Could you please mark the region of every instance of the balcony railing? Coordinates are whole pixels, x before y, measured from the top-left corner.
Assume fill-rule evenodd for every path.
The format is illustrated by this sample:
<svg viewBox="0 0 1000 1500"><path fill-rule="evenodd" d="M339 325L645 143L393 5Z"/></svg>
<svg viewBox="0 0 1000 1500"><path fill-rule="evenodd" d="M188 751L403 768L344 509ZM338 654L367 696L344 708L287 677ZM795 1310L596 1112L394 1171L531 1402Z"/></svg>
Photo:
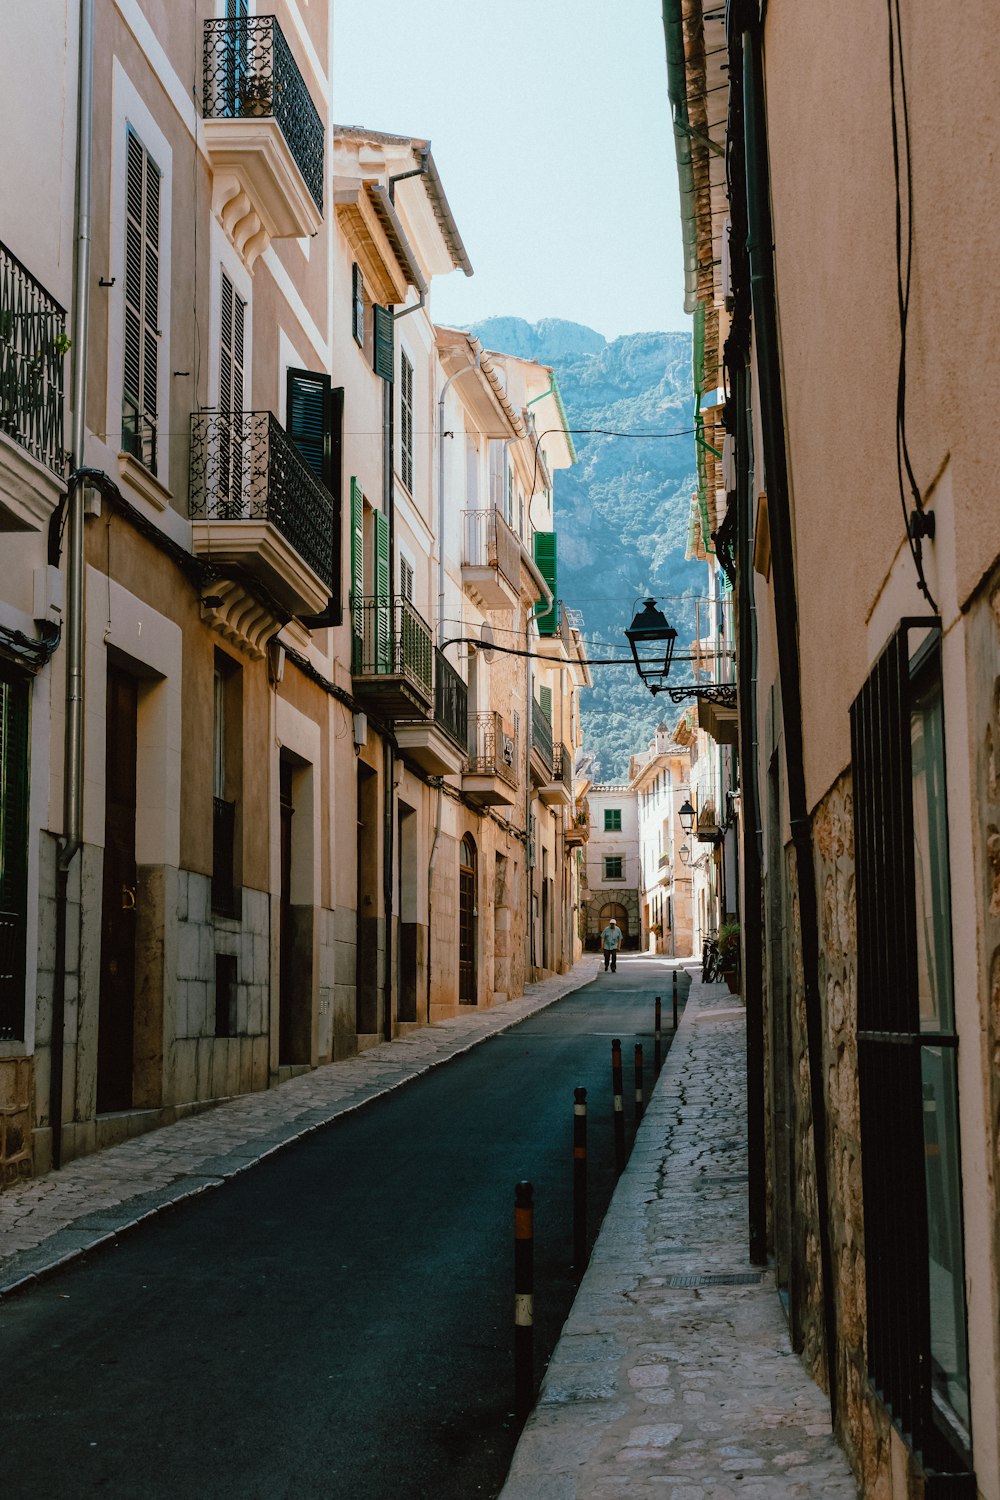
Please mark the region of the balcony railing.
<svg viewBox="0 0 1000 1500"><path fill-rule="evenodd" d="M657 868L661 870L667 866L668 860L668 854L665 852L658 855Z"/></svg>
<svg viewBox="0 0 1000 1500"><path fill-rule="evenodd" d="M203 111L206 119L275 118L316 206L323 211L324 133L322 121L275 16L252 17L211 19L205 22L203 57L204 73Z"/></svg>
<svg viewBox="0 0 1000 1500"><path fill-rule="evenodd" d="M474 713L469 718L469 773L473 775L495 775L514 787L518 786L518 743L516 734L508 733L498 712Z"/></svg>
<svg viewBox="0 0 1000 1500"><path fill-rule="evenodd" d="M433 690L433 661L434 651L430 629L409 600L399 596L380 595L360 598L351 596L351 609L354 635L353 648L353 674L361 677L402 676L419 686L429 698Z"/></svg>
<svg viewBox="0 0 1000 1500"><path fill-rule="evenodd" d="M464 566L476 568L491 568L499 572L515 592L519 590L521 552L520 545L516 536L496 507L488 509L472 509L464 511Z"/></svg>
<svg viewBox="0 0 1000 1500"><path fill-rule="evenodd" d="M555 746L553 757L553 780L562 782L571 794L573 789L573 756L570 750L563 744Z"/></svg>
<svg viewBox="0 0 1000 1500"><path fill-rule="evenodd" d="M539 701L532 698L532 746L539 752L546 763L551 767L553 760L553 733L551 720Z"/></svg>
<svg viewBox="0 0 1000 1500"><path fill-rule="evenodd" d="M214 914L226 917L238 916L237 905L238 893L234 878L235 826L236 803L217 797L213 797L213 864L211 882L211 907Z"/></svg>
<svg viewBox="0 0 1000 1500"><path fill-rule="evenodd" d="M0 242L0 429L60 478L67 471L67 456L63 449L64 394L63 367L69 344L65 331L65 311L4 245Z"/></svg>
<svg viewBox="0 0 1000 1500"><path fill-rule="evenodd" d="M272 412L200 412L192 414L189 502L190 518L224 521L264 521L271 522L328 588L333 586L334 499L305 463Z"/></svg>
<svg viewBox="0 0 1000 1500"><path fill-rule="evenodd" d="M466 683L440 650L435 650L435 720L464 752L466 748L468 719L468 691Z"/></svg>

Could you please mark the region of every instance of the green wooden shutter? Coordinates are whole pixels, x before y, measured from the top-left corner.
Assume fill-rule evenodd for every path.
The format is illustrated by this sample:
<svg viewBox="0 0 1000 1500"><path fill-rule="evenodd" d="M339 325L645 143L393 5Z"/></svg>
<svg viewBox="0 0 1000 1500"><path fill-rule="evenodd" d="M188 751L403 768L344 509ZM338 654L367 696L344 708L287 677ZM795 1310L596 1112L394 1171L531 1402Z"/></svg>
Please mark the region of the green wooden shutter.
<svg viewBox="0 0 1000 1500"><path fill-rule="evenodd" d="M557 588L556 534L553 530L548 532L536 531L533 538L535 563L546 582L553 596L553 606L547 607L539 603L535 607L536 622L541 635L554 635L558 629Z"/></svg>
<svg viewBox="0 0 1000 1500"><path fill-rule="evenodd" d="M394 318L390 309L376 304L374 308L374 369L376 374L386 382L392 383L394 379Z"/></svg>
<svg viewBox="0 0 1000 1500"><path fill-rule="evenodd" d="M551 723L552 717L552 691L551 687L545 686L539 686L539 702L545 714Z"/></svg>
<svg viewBox="0 0 1000 1500"><path fill-rule="evenodd" d="M330 375L289 367L287 373L286 431L313 474L332 491L332 459L331 380Z"/></svg>
<svg viewBox="0 0 1000 1500"><path fill-rule="evenodd" d="M353 335L357 343L363 346L365 333L364 324L364 287L363 276L359 266L355 261L352 268L352 327Z"/></svg>
<svg viewBox="0 0 1000 1500"><path fill-rule="evenodd" d="M389 530L387 518L379 511L374 511L374 536L375 592L377 599L375 614L376 637L375 642L376 672L385 673L390 672L392 609L392 597L390 589L389 560Z"/></svg>
<svg viewBox="0 0 1000 1500"><path fill-rule="evenodd" d="M27 889L29 697L31 685L24 679L0 679L0 1040L19 1040L24 1038Z"/></svg>
<svg viewBox="0 0 1000 1500"><path fill-rule="evenodd" d="M350 554L351 576L351 604L354 669L360 669L360 656L363 649L364 623L363 591L364 585L363 562L363 494L356 478L352 476L350 482L350 513L351 533Z"/></svg>

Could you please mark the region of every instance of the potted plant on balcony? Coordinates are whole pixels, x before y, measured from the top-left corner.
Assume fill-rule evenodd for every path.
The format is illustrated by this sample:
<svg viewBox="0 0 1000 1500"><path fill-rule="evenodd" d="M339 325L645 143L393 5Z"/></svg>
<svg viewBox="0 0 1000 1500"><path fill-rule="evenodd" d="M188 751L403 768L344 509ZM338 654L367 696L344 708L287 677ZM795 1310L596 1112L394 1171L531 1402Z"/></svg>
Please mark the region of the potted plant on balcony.
<svg viewBox="0 0 1000 1500"><path fill-rule="evenodd" d="M728 921L722 925L719 932L718 943L722 975L731 993L738 994L740 989L740 924L735 921Z"/></svg>
<svg viewBox="0 0 1000 1500"><path fill-rule="evenodd" d="M271 115L273 111L272 103L273 81L272 76L261 73L252 73L244 79L241 86L241 114L245 117L259 118Z"/></svg>

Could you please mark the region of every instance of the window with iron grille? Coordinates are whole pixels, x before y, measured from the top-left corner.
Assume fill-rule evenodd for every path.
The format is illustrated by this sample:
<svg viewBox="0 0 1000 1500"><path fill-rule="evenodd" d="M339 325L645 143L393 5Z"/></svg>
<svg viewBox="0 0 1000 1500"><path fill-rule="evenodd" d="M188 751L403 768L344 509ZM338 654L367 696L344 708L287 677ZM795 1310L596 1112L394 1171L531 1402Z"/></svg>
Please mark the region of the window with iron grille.
<svg viewBox="0 0 1000 1500"><path fill-rule="evenodd" d="M606 880L620 880L624 878L623 861L623 856L604 856L604 874Z"/></svg>
<svg viewBox="0 0 1000 1500"><path fill-rule="evenodd" d="M354 262L352 270L352 330L355 341L363 348L365 339L365 320L364 287L363 275L358 264Z"/></svg>
<svg viewBox="0 0 1000 1500"><path fill-rule="evenodd" d="M127 129L127 150L124 341L122 447L155 474L157 470L158 365L160 337L159 322L159 276L160 172L132 129Z"/></svg>
<svg viewBox="0 0 1000 1500"><path fill-rule="evenodd" d="M904 620L877 662L851 710L858 951L857 1018L864 1205L869 1378L928 1470L927 1500L973 1500L977 1489L971 1471L970 1414L957 1096L957 1046L953 993L943 700L939 630L935 621Z"/></svg>
<svg viewBox="0 0 1000 1500"><path fill-rule="evenodd" d="M621 831L622 827L622 812L620 808L606 808L604 811L604 831Z"/></svg>
<svg viewBox="0 0 1000 1500"><path fill-rule="evenodd" d="M412 493L413 485L413 453L414 449L413 408L413 367L404 351L400 360L400 410L401 478L407 489Z"/></svg>
<svg viewBox="0 0 1000 1500"><path fill-rule="evenodd" d="M24 678L0 675L0 1041L24 1039L27 894L29 709L30 683Z"/></svg>

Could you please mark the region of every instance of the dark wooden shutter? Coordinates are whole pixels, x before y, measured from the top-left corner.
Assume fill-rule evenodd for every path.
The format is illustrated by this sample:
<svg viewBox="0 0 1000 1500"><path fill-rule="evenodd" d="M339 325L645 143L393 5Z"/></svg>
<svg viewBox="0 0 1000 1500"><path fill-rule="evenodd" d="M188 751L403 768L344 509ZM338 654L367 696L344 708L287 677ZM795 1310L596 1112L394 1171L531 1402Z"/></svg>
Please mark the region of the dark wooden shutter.
<svg viewBox="0 0 1000 1500"><path fill-rule="evenodd" d="M0 678L0 1040L19 1040L24 1038L27 886L29 710L30 686L28 680Z"/></svg>
<svg viewBox="0 0 1000 1500"><path fill-rule="evenodd" d="M374 369L376 374L386 382L392 383L394 379L394 319L391 309L375 304L374 309Z"/></svg>
<svg viewBox="0 0 1000 1500"><path fill-rule="evenodd" d="M160 173L133 131L127 130L124 354L123 373L123 447L155 473L158 399L159 305L159 219Z"/></svg>
<svg viewBox="0 0 1000 1500"><path fill-rule="evenodd" d="M535 563L546 582L553 596L553 605L548 607L541 604L536 605L536 622L541 635L553 635L558 627L558 613L556 605L557 585L556 532L535 531L533 541Z"/></svg>
<svg viewBox="0 0 1000 1500"><path fill-rule="evenodd" d="M363 550L364 537L363 530L363 493L357 479L352 475L350 482L350 523L351 527L350 548L352 633L354 645L353 650L355 669L359 669L364 635L364 607L363 603L364 585Z"/></svg>
<svg viewBox="0 0 1000 1500"><path fill-rule="evenodd" d="M413 487L413 367L405 353L401 353L400 372L400 440L401 444L400 457L401 477L406 488L412 493Z"/></svg>
<svg viewBox="0 0 1000 1500"><path fill-rule="evenodd" d="M311 471L332 493L333 443L332 420L332 384L329 375L290 367L287 372L286 424L288 434Z"/></svg>

